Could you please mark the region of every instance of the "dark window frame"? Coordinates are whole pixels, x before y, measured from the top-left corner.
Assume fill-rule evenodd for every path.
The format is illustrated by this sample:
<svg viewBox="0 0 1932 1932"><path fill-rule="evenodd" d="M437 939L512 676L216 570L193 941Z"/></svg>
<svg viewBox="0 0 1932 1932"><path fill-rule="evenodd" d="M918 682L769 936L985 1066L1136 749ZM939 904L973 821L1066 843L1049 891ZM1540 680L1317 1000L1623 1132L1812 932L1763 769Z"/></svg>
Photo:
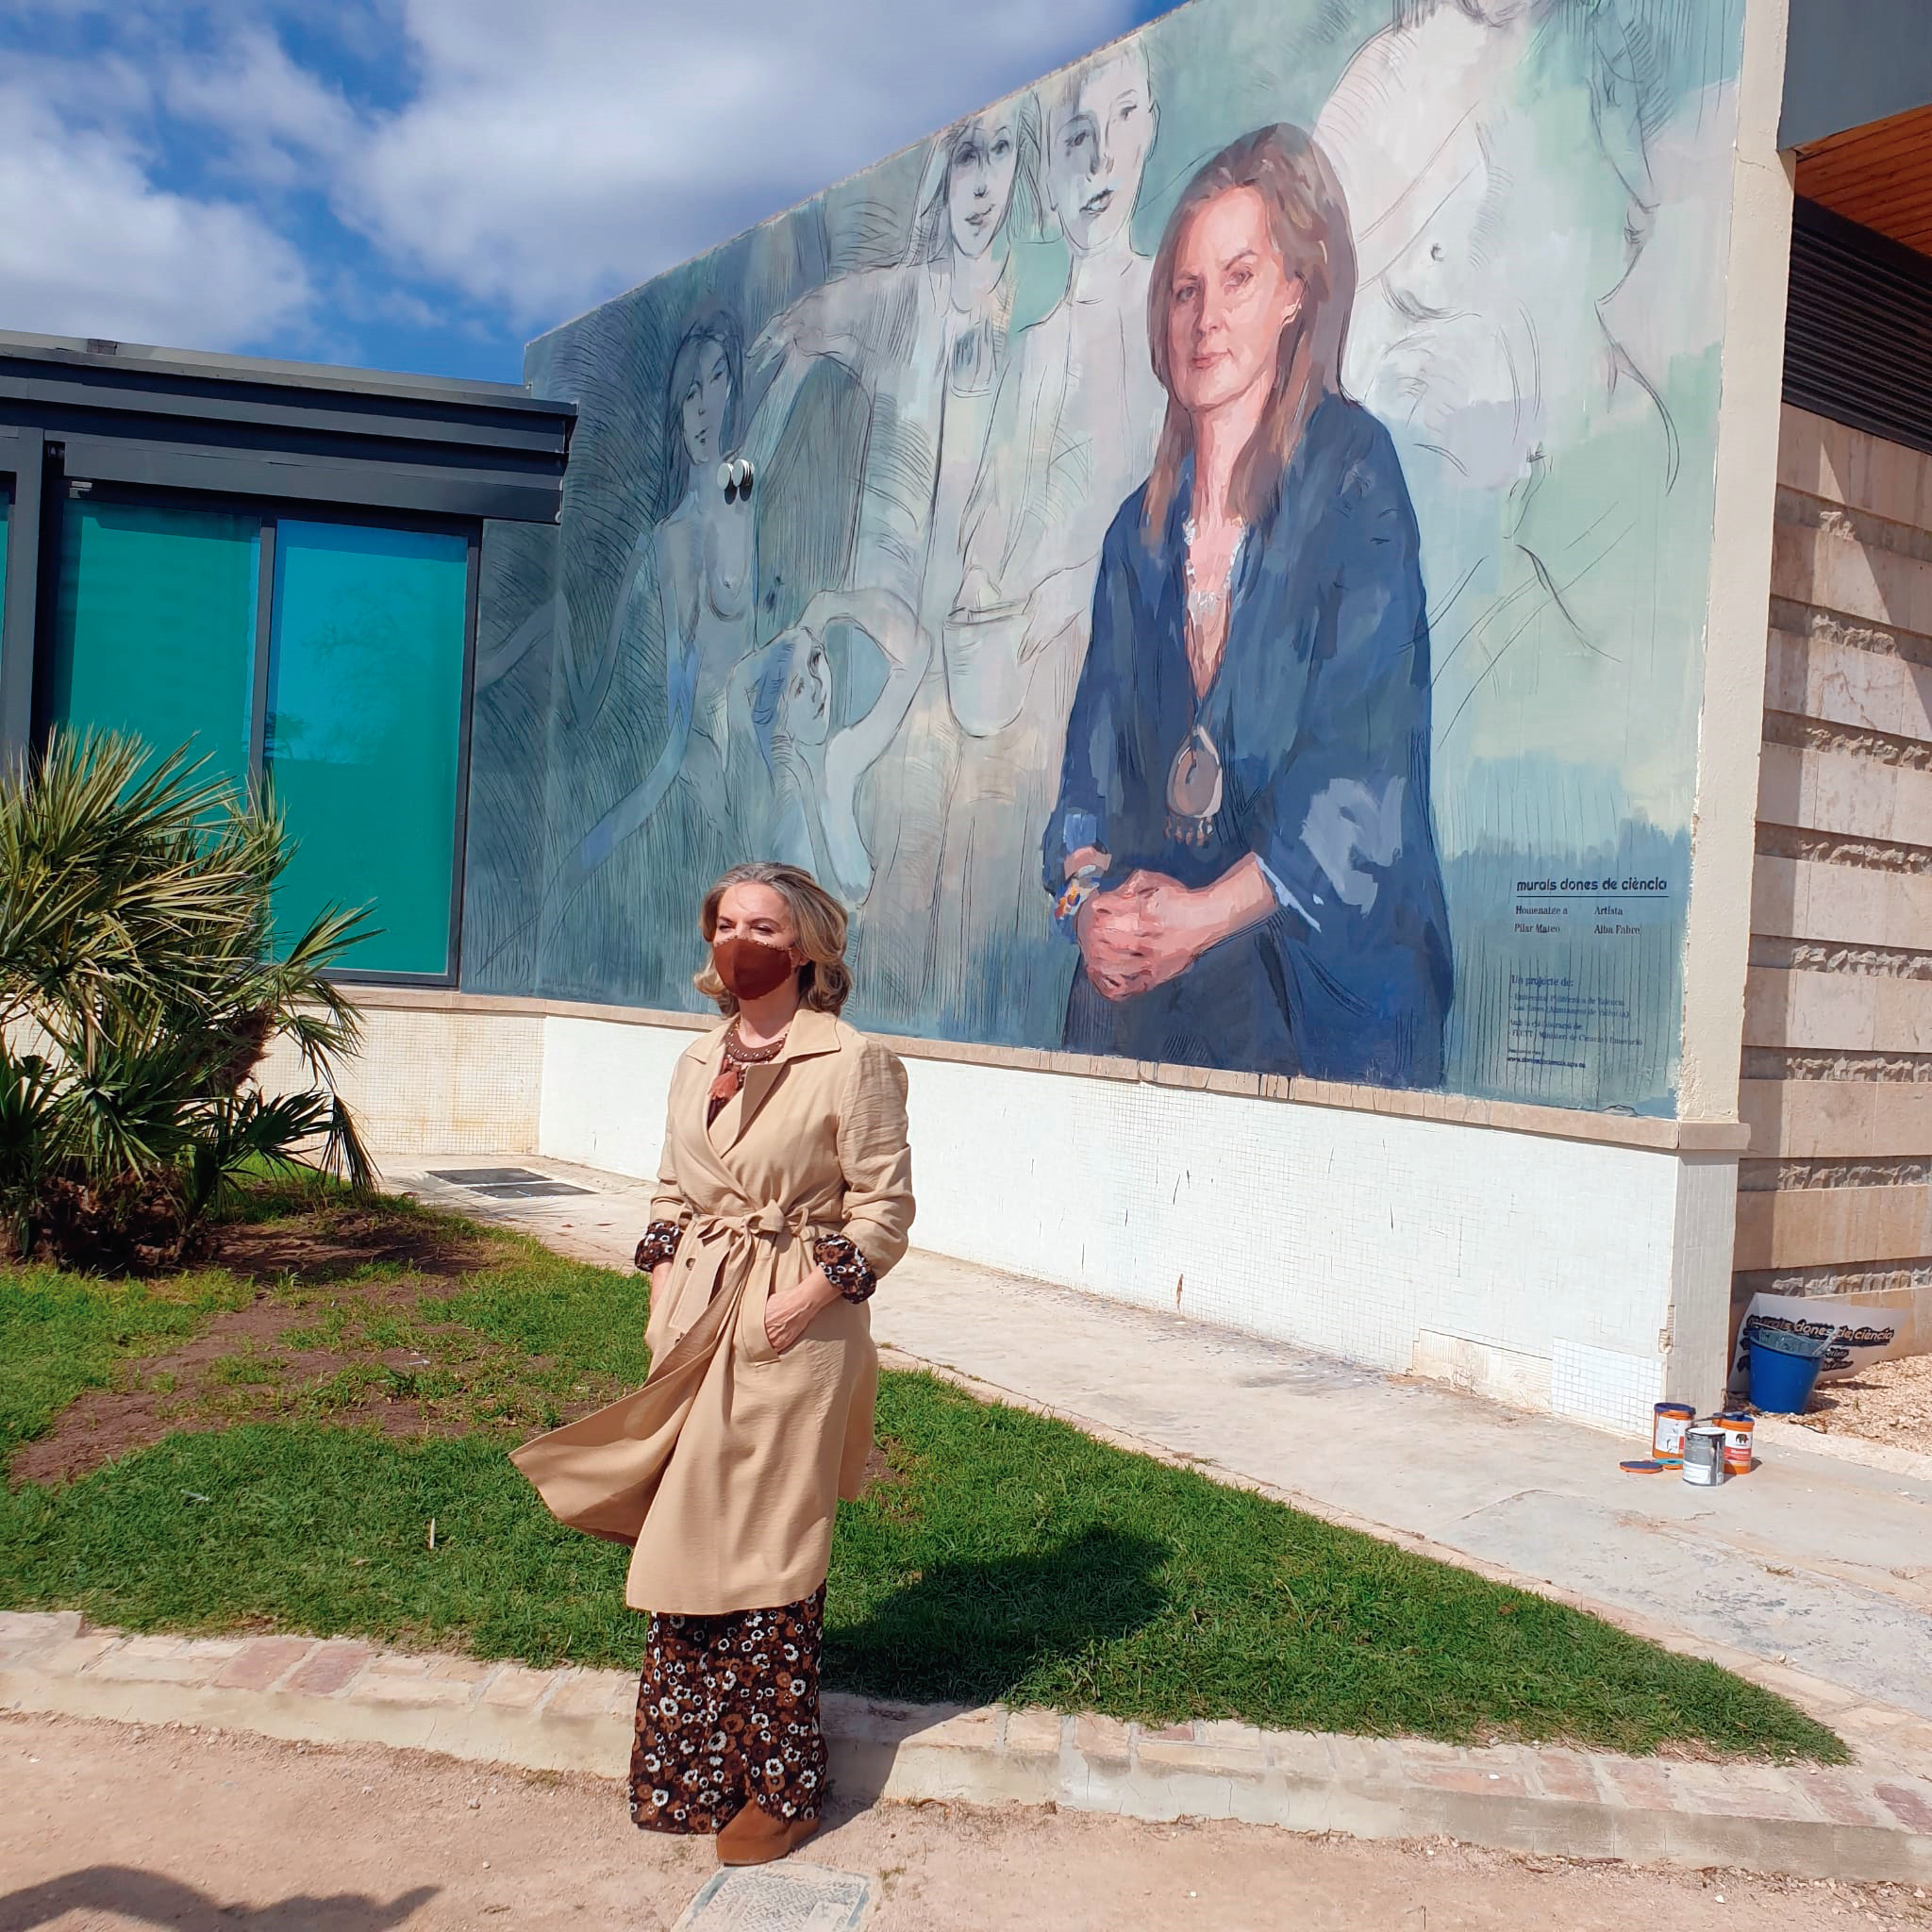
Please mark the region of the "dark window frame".
<svg viewBox="0 0 1932 1932"><path fill-rule="evenodd" d="M65 478L52 493L54 516L38 515L43 559L50 542L58 547L65 504L72 501L125 503L254 516L259 524L248 774L258 787L265 774L268 707L272 691L275 561L281 520L459 536L465 540L466 575L463 648L458 698L455 809L453 813L447 959L443 973L425 974L344 965L325 975L335 984L455 990L460 983L462 932L483 518L402 509L391 510L335 503L190 490L105 479ZM26 673L32 678L31 742L42 744L49 725L47 694L41 680L52 661L47 639L37 636ZM38 631L44 632L54 611L52 596L40 600ZM0 707L10 683L10 657L0 659ZM0 474L6 474L7 446L0 441ZM9 568L8 613L13 601Z"/></svg>
<svg viewBox="0 0 1932 1932"><path fill-rule="evenodd" d="M10 480L9 524L4 605L0 605L0 757L25 756L33 743L37 666L39 659L39 589L44 557L43 478L47 461L44 436L36 428L0 427L0 473Z"/></svg>

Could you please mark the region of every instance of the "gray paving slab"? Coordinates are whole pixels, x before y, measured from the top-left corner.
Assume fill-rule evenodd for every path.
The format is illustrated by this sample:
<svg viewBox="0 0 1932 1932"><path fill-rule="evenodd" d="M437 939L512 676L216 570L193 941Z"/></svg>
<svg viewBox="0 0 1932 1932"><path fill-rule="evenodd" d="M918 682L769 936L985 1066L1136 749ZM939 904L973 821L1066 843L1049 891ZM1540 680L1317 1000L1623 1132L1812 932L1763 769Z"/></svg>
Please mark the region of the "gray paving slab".
<svg viewBox="0 0 1932 1932"><path fill-rule="evenodd" d="M673 1932L857 1932L873 1902L870 1878L789 1859L779 1866L720 1872L702 1888Z"/></svg>
<svg viewBox="0 0 1932 1932"><path fill-rule="evenodd" d="M891 1278L875 1303L874 1331L882 1342L1225 1471L1553 1584L1928 1718L1932 1710L1932 1482L1780 1447L1749 1474L1711 1491L1669 1477L1631 1477L1617 1467L1637 1446L1594 1429L1514 1412L1436 1385L1376 1374L1168 1316L921 1256Z"/></svg>

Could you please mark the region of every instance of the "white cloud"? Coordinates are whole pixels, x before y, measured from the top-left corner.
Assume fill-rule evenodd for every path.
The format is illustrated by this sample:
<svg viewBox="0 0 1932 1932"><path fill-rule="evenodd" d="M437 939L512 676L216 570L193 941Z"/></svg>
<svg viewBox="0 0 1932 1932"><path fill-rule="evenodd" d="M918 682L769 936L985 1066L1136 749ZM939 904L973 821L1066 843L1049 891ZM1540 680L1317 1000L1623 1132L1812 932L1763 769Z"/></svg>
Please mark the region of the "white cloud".
<svg viewBox="0 0 1932 1932"><path fill-rule="evenodd" d="M414 98L345 158L337 206L387 249L477 298L502 305L521 325L542 326L612 289L627 286L853 172L1124 28L1130 15L1121 0L997 0L970 8L887 0L739 0L728 8L658 0L404 0L404 19L422 82Z"/></svg>
<svg viewBox="0 0 1932 1932"><path fill-rule="evenodd" d="M341 93L292 60L275 35L258 25L240 30L212 59L177 51L165 60L159 85L160 99L170 113L215 130L225 142L227 170L258 187L316 185L309 171L315 161L336 161L356 144L359 131L356 113Z"/></svg>
<svg viewBox="0 0 1932 1932"><path fill-rule="evenodd" d="M986 0L972 9L924 0L337 0L327 15L304 14L351 56L346 71L383 75L384 99L353 98L335 75L300 63L275 28L293 1L14 0L16 41L0 91L8 141L0 146L0 325L219 347L332 343L340 325L399 300L426 321L480 304L519 332L533 332L769 216L1124 29L1134 16L1128 0ZM388 260L401 287L341 290L341 258L302 260L289 236L318 242L314 195Z"/></svg>
<svg viewBox="0 0 1932 1932"><path fill-rule="evenodd" d="M0 150L0 205L9 211L0 229L0 305L7 325L35 331L222 348L257 342L301 315L309 301L309 282L297 252L257 213L231 201L198 199L161 188L151 178L149 158L129 138L63 117L39 89L11 82L0 87L0 122L9 132Z"/></svg>

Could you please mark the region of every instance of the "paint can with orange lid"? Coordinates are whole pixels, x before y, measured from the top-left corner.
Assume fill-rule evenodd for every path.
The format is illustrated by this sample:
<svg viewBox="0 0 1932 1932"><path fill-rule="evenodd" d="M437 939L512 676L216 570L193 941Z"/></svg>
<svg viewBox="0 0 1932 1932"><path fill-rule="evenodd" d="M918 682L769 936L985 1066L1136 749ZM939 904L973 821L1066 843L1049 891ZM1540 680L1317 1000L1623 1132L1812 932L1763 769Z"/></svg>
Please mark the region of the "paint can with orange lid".
<svg viewBox="0 0 1932 1932"><path fill-rule="evenodd" d="M1653 1457L1668 1466L1676 1467L1682 1464L1685 1434L1695 1420L1695 1408L1690 1405L1674 1402L1658 1402L1654 1405Z"/></svg>
<svg viewBox="0 0 1932 1932"><path fill-rule="evenodd" d="M1724 1461L1727 1473L1734 1475L1749 1474L1753 1466L1755 1417L1747 1411L1734 1410L1715 1414L1710 1421L1724 1430Z"/></svg>

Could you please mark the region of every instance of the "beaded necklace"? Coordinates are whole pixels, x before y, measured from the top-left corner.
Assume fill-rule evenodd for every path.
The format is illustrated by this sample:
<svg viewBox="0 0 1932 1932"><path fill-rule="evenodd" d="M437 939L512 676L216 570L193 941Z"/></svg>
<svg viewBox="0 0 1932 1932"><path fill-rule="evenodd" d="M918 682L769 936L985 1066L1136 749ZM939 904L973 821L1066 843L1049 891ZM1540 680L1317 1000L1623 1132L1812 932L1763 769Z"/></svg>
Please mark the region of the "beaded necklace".
<svg viewBox="0 0 1932 1932"><path fill-rule="evenodd" d="M782 1052L786 1040L785 1033L763 1047L752 1048L745 1045L740 1036L738 1020L734 1019L724 1037L722 1067L709 1090L708 1125L742 1088L745 1068L771 1062Z"/></svg>

